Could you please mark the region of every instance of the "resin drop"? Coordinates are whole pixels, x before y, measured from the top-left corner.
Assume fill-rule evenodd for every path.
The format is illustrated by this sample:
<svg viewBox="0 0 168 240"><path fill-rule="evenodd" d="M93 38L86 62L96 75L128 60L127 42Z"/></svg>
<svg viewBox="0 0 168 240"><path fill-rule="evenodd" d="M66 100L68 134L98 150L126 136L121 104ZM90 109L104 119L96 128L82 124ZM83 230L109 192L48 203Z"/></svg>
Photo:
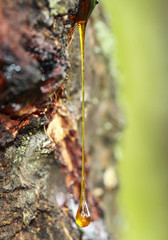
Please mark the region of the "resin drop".
<svg viewBox="0 0 168 240"><path fill-rule="evenodd" d="M78 225L78 226L82 227L86 227L90 224L91 220L90 212L89 211L86 201L82 201L82 203L81 201L76 215L76 222Z"/></svg>

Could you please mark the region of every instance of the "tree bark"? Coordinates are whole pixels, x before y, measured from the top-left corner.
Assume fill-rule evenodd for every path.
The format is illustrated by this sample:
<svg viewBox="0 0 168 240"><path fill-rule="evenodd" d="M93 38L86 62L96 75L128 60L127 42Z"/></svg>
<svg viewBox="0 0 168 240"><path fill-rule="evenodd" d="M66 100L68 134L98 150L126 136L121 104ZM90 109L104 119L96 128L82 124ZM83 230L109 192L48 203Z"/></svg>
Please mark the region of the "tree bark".
<svg viewBox="0 0 168 240"><path fill-rule="evenodd" d="M115 82L112 77L111 64L111 57L107 53L100 30L103 26L105 36L110 34L105 22L104 14L101 8L97 8L97 11L88 23L86 39L85 78L86 104L87 114L86 137L87 162L86 167L87 182L86 187L87 197L93 221L90 232L78 228L75 223L74 216L80 196L81 159L80 130L81 119L80 80L80 49L78 32L76 30L71 44L68 48L69 35L73 32L74 24L67 16L76 14L78 4L78 0L63 0L59 1L45 0L8 0L4 1L0 0L0 7L0 104L0 230L0 239L22 239L26 240L47 239L68 240L83 239L99 239L103 240L110 239L106 226L110 233L112 219L111 214L114 218L115 206L111 208L118 183L114 167L116 161L114 147L122 126L122 116L116 102L116 89ZM108 41L110 48L111 40Z"/></svg>

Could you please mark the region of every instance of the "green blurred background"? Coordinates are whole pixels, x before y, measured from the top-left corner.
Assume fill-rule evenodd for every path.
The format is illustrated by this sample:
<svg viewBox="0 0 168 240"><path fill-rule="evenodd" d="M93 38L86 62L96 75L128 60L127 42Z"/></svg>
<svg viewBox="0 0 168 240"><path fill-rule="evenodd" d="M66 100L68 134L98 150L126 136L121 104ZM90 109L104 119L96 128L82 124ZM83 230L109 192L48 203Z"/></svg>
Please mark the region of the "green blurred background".
<svg viewBox="0 0 168 240"><path fill-rule="evenodd" d="M119 87L118 96L127 120L127 124L121 145L122 151L122 157L119 162L119 172L121 187L119 194L119 207L124 217L124 221L120 226L119 240L168 240L168 143L168 103L168 66L167 62L168 52L168 4L167 0L140 0L142 1L130 0L125 1L119 0L102 0L101 3L105 5L111 20L110 21L116 44L116 60L119 70Z"/></svg>

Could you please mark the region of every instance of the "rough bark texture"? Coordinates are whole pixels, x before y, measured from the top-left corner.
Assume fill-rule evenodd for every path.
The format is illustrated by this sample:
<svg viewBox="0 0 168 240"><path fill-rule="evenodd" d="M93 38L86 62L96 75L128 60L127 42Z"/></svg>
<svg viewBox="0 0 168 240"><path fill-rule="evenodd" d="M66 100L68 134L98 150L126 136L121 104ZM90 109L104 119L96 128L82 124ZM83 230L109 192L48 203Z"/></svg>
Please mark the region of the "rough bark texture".
<svg viewBox="0 0 168 240"><path fill-rule="evenodd" d="M110 33L106 25L102 10L98 8L88 24L86 39L85 78L87 119L86 132L87 156L86 175L90 174L86 185L87 189L87 196L93 221L89 230L79 230L74 221L74 214L79 200L81 168L80 123L81 123L80 52L79 37L76 30L71 44L67 49L69 35L72 31L73 23L68 20L68 16L76 13L79 0L63 0L59 1L43 0L8 0L4 1L0 0L0 20L1 24L0 33L0 111L0 239L22 239L26 240L47 239L67 240L84 239L97 239L101 240L112 239L107 232L106 225L110 233L115 210L114 203L114 191L118 184L114 167L116 159L114 148L119 136L119 132L122 126L122 118L116 102L115 94L116 90L111 71L112 61L107 49L112 47L110 38L104 45L104 41L108 39Z"/></svg>

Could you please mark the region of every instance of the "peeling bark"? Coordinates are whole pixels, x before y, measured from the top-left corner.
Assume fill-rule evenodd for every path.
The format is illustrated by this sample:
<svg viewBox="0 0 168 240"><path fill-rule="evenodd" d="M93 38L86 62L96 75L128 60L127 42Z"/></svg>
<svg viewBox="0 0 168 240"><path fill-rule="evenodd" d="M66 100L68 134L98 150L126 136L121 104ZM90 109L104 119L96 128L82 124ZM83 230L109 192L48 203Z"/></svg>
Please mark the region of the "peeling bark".
<svg viewBox="0 0 168 240"><path fill-rule="evenodd" d="M88 24L86 48L86 103L88 115L86 132L87 152L86 176L90 173L90 180L87 184L87 196L91 212L92 220L96 222L92 227L92 232L80 231L75 224L73 210L79 200L81 167L80 123L81 117L80 86L80 51L78 35L76 31L71 44L67 50L69 38L73 32L74 24L68 20L68 14L76 14L78 0L63 0L58 2L43 0L32 0L16 1L8 0L0 2L0 20L1 24L0 33L0 213L0 239L23 239L27 240L46 239L68 240L83 239L98 239L105 240L110 238L104 225L103 214L107 220L109 216L106 207L106 201L110 205L114 195L112 190L117 188L117 178L111 188L107 190L103 180L105 171L115 163L114 146L117 141L117 135L122 127L122 117L118 108L115 95L116 89L115 84L110 73L109 59L104 52L97 34L99 21L104 18L100 8ZM103 129L106 123L107 128ZM96 53L95 49L100 50Z"/></svg>

